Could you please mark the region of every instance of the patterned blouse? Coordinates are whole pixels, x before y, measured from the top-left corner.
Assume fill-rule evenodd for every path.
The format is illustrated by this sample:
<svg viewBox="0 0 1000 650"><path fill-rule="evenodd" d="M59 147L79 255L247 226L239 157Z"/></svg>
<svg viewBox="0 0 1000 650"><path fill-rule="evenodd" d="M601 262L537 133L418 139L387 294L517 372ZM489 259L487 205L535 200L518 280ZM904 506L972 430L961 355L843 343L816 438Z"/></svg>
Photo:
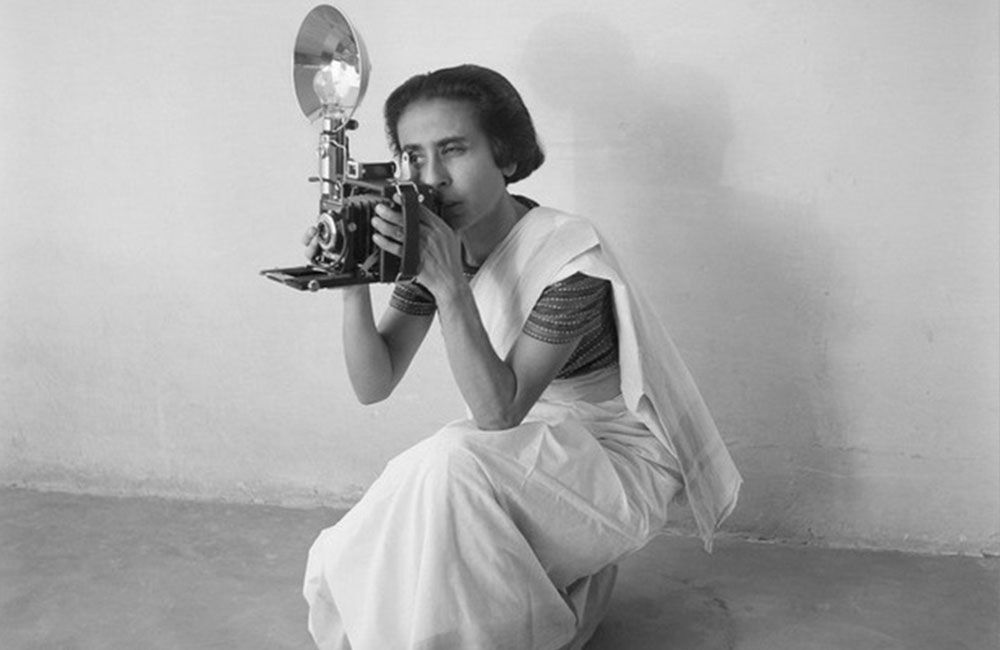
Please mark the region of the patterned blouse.
<svg viewBox="0 0 1000 650"><path fill-rule="evenodd" d="M545 288L523 327L523 332L534 339L553 344L561 344L583 337L557 375L559 379L578 376L617 364L618 360L617 334L613 301L613 292L609 281L578 273ZM429 316L436 312L436 304L430 292L417 283L396 284L389 305L410 315ZM466 268L466 277L471 278L478 269Z"/></svg>

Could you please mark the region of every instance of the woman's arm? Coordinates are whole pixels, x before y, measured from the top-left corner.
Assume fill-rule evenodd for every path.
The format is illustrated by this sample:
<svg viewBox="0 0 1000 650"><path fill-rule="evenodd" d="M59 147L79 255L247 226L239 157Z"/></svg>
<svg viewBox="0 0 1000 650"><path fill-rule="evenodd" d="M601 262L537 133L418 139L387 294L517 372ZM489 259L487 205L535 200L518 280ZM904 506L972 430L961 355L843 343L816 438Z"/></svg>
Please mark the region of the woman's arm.
<svg viewBox="0 0 1000 650"><path fill-rule="evenodd" d="M451 369L478 426L487 430L507 429L519 425L541 394L562 368L578 344L580 336L564 343L555 344L543 342L522 333L516 340L506 359L501 359L496 355L484 329L468 283L454 287L455 291L437 296L443 335Z"/></svg>
<svg viewBox="0 0 1000 650"><path fill-rule="evenodd" d="M418 279L435 297L450 367L460 391L478 426L488 430L506 429L518 425L565 363L579 342L580 337L558 344L546 343L521 334L505 360L498 357L486 333L470 287L462 269L460 243L454 231L438 216L424 209L421 219L421 265ZM376 210L379 217L372 222L379 234L375 236L376 244L398 255L398 236L394 236L401 225L399 213L380 205Z"/></svg>
<svg viewBox="0 0 1000 650"><path fill-rule="evenodd" d="M359 400L365 405L383 400L390 395L405 373L425 337L434 316L418 316L408 314L388 306L377 327L374 320L369 285L344 287L343 342L346 364L352 385Z"/></svg>
<svg viewBox="0 0 1000 650"><path fill-rule="evenodd" d="M374 319L369 284L343 287L343 318L342 337L348 374L357 397L364 405L378 402L389 396L404 375L427 332L433 319L432 315L410 315L392 307L388 307L377 327ZM311 261L314 257L318 246L315 227L308 229L303 239L306 257Z"/></svg>

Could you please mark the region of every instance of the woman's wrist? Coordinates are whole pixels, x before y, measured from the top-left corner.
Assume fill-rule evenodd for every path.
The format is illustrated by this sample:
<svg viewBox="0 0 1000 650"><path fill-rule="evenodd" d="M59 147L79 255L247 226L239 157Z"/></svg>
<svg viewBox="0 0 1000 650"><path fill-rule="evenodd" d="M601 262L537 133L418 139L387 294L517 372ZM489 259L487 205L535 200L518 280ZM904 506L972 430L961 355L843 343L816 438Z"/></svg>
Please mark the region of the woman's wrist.
<svg viewBox="0 0 1000 650"><path fill-rule="evenodd" d="M349 302L364 301L370 301L370 284L360 284L358 285L351 285L345 286L340 289L345 303Z"/></svg>
<svg viewBox="0 0 1000 650"><path fill-rule="evenodd" d="M473 297L470 285L466 279L464 277L451 280L436 287L433 293L438 309L444 311L449 311L456 308L461 308L462 303L473 302Z"/></svg>

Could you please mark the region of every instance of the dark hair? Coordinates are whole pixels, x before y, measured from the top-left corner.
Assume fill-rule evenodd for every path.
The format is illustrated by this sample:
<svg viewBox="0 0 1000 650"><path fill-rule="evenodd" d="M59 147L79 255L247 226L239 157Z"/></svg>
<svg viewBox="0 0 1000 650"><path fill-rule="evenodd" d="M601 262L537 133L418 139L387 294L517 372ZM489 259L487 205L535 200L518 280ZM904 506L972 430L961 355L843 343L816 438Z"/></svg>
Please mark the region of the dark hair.
<svg viewBox="0 0 1000 650"><path fill-rule="evenodd" d="M544 162L544 154L538 141L531 117L518 92L504 76L488 68L470 64L466 64L411 77L391 93L384 105L384 116L389 144L396 156L401 154L398 133L398 123L404 111L412 104L420 100L444 99L468 102L473 107L480 127L489 139L495 164L500 168L516 163L515 171L505 180L510 183L526 178Z"/></svg>

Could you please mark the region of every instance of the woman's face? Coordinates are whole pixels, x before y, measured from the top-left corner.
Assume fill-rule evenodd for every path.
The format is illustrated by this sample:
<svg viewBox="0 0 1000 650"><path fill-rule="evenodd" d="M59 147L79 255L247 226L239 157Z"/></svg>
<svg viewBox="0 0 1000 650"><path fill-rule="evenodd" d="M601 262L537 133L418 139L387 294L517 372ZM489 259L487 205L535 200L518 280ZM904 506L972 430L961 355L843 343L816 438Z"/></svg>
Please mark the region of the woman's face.
<svg viewBox="0 0 1000 650"><path fill-rule="evenodd" d="M467 231L477 224L488 227L490 218L503 209L507 194L504 173L514 170L499 168L494 160L489 139L480 127L473 108L468 102L444 99L419 100L406 108L399 119L397 131L401 151L408 154L415 175L420 181L437 189L441 196L442 218L457 232Z"/></svg>

